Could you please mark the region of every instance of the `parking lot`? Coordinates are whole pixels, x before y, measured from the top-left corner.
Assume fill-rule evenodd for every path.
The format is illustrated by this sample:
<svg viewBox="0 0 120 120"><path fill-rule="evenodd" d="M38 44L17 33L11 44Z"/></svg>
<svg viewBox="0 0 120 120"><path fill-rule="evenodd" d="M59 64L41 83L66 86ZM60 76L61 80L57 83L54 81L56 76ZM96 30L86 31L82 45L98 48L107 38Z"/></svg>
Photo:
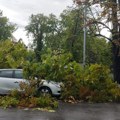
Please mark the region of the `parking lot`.
<svg viewBox="0 0 120 120"><path fill-rule="evenodd" d="M76 104L60 103L59 106L60 107L56 110L57 111L52 113L48 112L44 112L36 110L32 111L34 110L20 109L13 108L11 109L0 109L0 120L120 120L120 104L116 104L112 103L110 104L106 103L102 104L94 104L82 103Z"/></svg>

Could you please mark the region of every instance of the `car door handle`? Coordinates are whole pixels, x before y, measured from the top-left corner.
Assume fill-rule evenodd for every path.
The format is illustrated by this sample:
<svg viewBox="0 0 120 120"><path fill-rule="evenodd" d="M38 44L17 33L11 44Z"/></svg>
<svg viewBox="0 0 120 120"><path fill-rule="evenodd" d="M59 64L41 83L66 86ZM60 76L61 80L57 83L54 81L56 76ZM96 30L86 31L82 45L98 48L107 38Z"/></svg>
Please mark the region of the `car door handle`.
<svg viewBox="0 0 120 120"><path fill-rule="evenodd" d="M16 83L18 83L18 81L13 82Z"/></svg>

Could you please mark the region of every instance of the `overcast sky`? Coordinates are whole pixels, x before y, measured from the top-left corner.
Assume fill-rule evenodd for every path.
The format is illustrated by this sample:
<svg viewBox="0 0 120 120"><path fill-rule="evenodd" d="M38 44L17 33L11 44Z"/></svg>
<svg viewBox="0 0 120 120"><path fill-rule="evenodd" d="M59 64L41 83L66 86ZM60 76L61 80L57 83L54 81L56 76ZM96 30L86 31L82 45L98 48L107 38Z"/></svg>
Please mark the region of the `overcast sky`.
<svg viewBox="0 0 120 120"><path fill-rule="evenodd" d="M28 41L26 36L24 35L26 34L24 30L24 26L26 26L28 22L29 17L31 14L44 13L46 15L50 14L51 13L56 14L54 15L59 16L60 13L65 9L66 9L67 6L72 6L73 3L72 0L0 0L0 8L3 12L4 15L8 17L10 21L16 23L19 27L19 28L14 34L14 35L17 39L22 38L24 40L25 44L28 44Z"/></svg>

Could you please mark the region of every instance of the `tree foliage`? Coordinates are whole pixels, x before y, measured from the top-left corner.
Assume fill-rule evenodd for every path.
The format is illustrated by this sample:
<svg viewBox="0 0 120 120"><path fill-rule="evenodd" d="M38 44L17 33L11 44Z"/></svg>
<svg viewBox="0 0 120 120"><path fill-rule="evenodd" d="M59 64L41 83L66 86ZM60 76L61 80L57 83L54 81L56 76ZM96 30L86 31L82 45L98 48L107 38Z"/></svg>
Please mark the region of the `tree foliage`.
<svg viewBox="0 0 120 120"><path fill-rule="evenodd" d="M63 28L63 32L64 34L62 35L65 42L65 50L70 52L72 54L73 58L73 60L78 61L76 62L82 63L83 59L83 26L84 28L83 23L84 19L83 18L83 7L79 7L75 8L70 8L66 10L65 9L61 15L61 23ZM86 51L86 61L88 64L93 63L100 63L107 64L107 65L111 64L111 55L109 51L110 51L110 46L108 42L103 38L95 37L91 35L93 34L89 34L89 30L87 34ZM106 58L107 59L109 60L107 62ZM107 54L107 57L106 56Z"/></svg>
<svg viewBox="0 0 120 120"><path fill-rule="evenodd" d="M12 38L12 34L15 30L15 24L10 23L8 18L3 16L1 11L0 18L0 40L7 40L8 38Z"/></svg>
<svg viewBox="0 0 120 120"><path fill-rule="evenodd" d="M22 68L27 61L28 57L27 57L29 52L27 50L24 44L22 43L16 42L16 43L9 40L5 40L7 41L1 41L0 44L0 68Z"/></svg>
<svg viewBox="0 0 120 120"><path fill-rule="evenodd" d="M82 26L83 22L84 21L80 20L81 13L81 9L71 8L67 8L69 9L64 10L60 17L61 17L61 21L60 22L62 27L63 33L62 39L64 39L64 44L65 44L64 48L66 51L71 53L73 57L73 61L74 60L78 62L81 62L82 61L81 57L82 58L83 38L83 31Z"/></svg>
<svg viewBox="0 0 120 120"><path fill-rule="evenodd" d="M41 60L41 56L43 48L43 47L46 43L48 46L52 46L47 42L47 38L50 38L52 41L53 36L57 31L57 21L56 16L55 16L52 14L48 15L50 16L48 17L42 14L39 14L35 15L31 15L30 19L30 23L26 26L26 29L28 33L29 36L30 34L33 39L33 42L35 46L36 59L39 60ZM45 40L46 37L46 42Z"/></svg>
<svg viewBox="0 0 120 120"><path fill-rule="evenodd" d="M37 61L41 60L41 58L42 54L46 53L48 48L49 48L53 51L57 51L59 52L63 51L67 53L70 52L72 55L73 57L72 58L73 62L74 60L80 63L82 63L83 53L83 18L82 20L83 15L82 12L83 8L68 8L62 12L59 19L58 19L55 15L51 14L48 16L42 15L44 14L31 15L30 20L30 22L26 28L27 31L29 36L33 38L33 45L35 50ZM109 49L108 44L106 41L100 38L90 36L92 35L87 34L87 58L86 57L87 61L88 64L93 63L100 63L101 58L102 59L101 63L111 63L109 62L105 62L105 56L102 57L101 50L103 53L102 49L104 49L105 55L106 53L109 57L111 55L105 52ZM95 40L96 38L96 42ZM101 47L100 45L101 43ZM105 49L106 47L106 51Z"/></svg>

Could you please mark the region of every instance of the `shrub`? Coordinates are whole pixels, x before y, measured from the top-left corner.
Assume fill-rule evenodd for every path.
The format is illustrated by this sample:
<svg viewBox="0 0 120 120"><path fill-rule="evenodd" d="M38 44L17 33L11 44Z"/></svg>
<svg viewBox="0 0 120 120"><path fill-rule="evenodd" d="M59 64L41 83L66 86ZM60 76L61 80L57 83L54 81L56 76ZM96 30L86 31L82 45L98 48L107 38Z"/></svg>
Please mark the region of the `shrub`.
<svg viewBox="0 0 120 120"><path fill-rule="evenodd" d="M75 76L71 74L72 75L67 75L65 80L64 85L63 92L61 97L63 98L61 99L67 99L71 96L72 96L76 99L80 98L79 97L78 94L79 96L79 89L80 85L78 81L76 80Z"/></svg>
<svg viewBox="0 0 120 120"><path fill-rule="evenodd" d="M6 97L0 97L0 106L5 107L3 108L10 107L14 107L18 106L19 102L17 99L9 96L4 96Z"/></svg>
<svg viewBox="0 0 120 120"><path fill-rule="evenodd" d="M118 100L118 99L120 96L120 89L116 83L114 83L110 76L110 71L108 67L102 65L94 64L95 65L91 65L88 69L87 68L85 74L85 78L83 82L84 83L83 86L87 88L88 90L89 88L89 95L86 95L86 98L88 98L88 101L97 102L107 102L114 101ZM116 93L112 91L117 91L117 94L114 94ZM82 91L80 94L81 94L84 92Z"/></svg>
<svg viewBox="0 0 120 120"><path fill-rule="evenodd" d="M39 97L35 97L23 98L20 100L19 99L19 103L18 106L21 107L27 107L32 108L36 107L45 108L49 108L54 109L58 107L58 102L54 99L49 96L43 96Z"/></svg>
<svg viewBox="0 0 120 120"><path fill-rule="evenodd" d="M12 91L11 95L11 99L12 97L15 98L17 101L18 99L18 106L21 107L28 107L30 108L39 107L46 108L44 107L56 108L58 107L58 103L55 99L50 96L45 96L39 95L41 96L35 96L36 91L35 86L36 82L35 84L35 80L29 80L29 84L27 83L21 82L20 87L22 91L21 92L16 90Z"/></svg>
<svg viewBox="0 0 120 120"><path fill-rule="evenodd" d="M95 64L85 68L84 71L77 63L71 62L73 63L69 63L68 66L70 65L71 66L66 69L66 75L64 79L64 84L65 86L63 90L62 97L64 99L68 99L68 102L70 97L71 99L71 96L77 100L79 100L91 102L119 102L120 100L120 89L117 84L117 83L114 82L110 76L110 71L108 67L106 66ZM76 67L77 65L77 69L75 69Z"/></svg>
<svg viewBox="0 0 120 120"><path fill-rule="evenodd" d="M42 107L46 107L57 108L58 106L58 102L54 100L55 99L50 97L50 96L42 96L38 98L37 99L37 106Z"/></svg>

